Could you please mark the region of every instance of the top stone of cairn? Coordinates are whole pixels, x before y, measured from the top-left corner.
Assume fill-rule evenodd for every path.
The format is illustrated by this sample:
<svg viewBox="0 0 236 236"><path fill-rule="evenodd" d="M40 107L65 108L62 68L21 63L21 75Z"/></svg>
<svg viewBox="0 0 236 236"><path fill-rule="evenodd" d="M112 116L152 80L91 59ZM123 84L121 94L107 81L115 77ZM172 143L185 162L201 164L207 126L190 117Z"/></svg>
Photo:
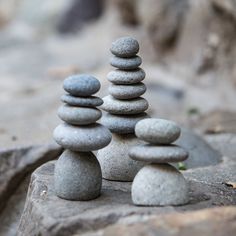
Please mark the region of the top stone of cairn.
<svg viewBox="0 0 236 236"><path fill-rule="evenodd" d="M139 49L139 44L137 40L131 37L121 37L112 43L111 49L110 49L111 51L115 56L127 58L125 57L132 57L136 55L138 53Z"/></svg>

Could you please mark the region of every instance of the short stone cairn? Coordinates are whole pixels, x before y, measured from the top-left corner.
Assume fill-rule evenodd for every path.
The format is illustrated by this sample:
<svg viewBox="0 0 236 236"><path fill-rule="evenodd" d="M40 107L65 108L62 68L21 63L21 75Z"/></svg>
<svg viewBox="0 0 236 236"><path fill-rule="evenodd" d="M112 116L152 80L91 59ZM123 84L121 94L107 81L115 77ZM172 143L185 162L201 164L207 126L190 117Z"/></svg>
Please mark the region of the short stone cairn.
<svg viewBox="0 0 236 236"><path fill-rule="evenodd" d="M137 137L149 143L147 144L136 146L130 149L129 155L133 160L144 161L149 163L140 170L135 177L132 186L132 200L135 205L157 206L174 205L180 205L188 203L188 186L187 182L181 173L174 167L167 162L181 162L187 159L188 153L182 148L171 143L177 140L182 130L174 122L161 119L149 118L138 122L135 128L135 133Z"/></svg>
<svg viewBox="0 0 236 236"><path fill-rule="evenodd" d="M67 104L60 107L58 111L58 115L65 123L59 125L54 131L54 138L57 143L66 149L56 163L54 174L54 185L56 195L61 198L71 200L92 200L100 195L102 180L101 168L95 155L90 151L101 149L110 143L112 136L110 132L107 128L95 122L102 116L101 110L95 108L104 102L98 97L90 96L97 92L100 88L100 82L92 76L88 75L75 75L64 79L64 90L69 93L62 96L61 100Z"/></svg>
<svg viewBox="0 0 236 236"><path fill-rule="evenodd" d="M100 107L108 113L102 117L101 122L104 126L108 127L113 134L113 138L111 144L98 152L98 159L101 165L104 179L123 181L132 181L137 172L144 164L140 162L131 160L128 155L128 153L130 146L142 143L134 136L134 128L137 122L149 116L143 111L146 111L148 107L148 102L140 96L144 94L146 90L146 86L141 82L145 77L145 72L139 67L142 62L141 58L137 54L139 50L139 46L138 41L130 37L122 37L113 42L110 50L114 56L110 60L111 65L118 68L108 73L107 78L111 83L109 90L109 95L103 98L104 104Z"/></svg>

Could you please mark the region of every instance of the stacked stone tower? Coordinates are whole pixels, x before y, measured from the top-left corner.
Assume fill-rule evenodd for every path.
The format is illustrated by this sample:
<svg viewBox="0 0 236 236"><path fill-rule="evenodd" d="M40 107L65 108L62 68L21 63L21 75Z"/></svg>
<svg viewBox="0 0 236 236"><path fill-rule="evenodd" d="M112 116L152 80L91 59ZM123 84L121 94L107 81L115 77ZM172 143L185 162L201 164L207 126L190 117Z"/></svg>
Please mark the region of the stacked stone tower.
<svg viewBox="0 0 236 236"><path fill-rule="evenodd" d="M100 194L102 179L101 169L96 157L91 151L101 149L110 143L112 136L110 132L107 128L95 122L101 117L102 113L95 107L102 104L103 102L99 97L90 96L94 94L100 89L100 82L95 78L89 75L75 75L65 79L63 88L69 93L62 96L62 101L66 103L58 109L58 115L65 123L59 125L54 131L54 138L57 143L66 149L59 158L55 166L54 179L55 192L59 197L70 200L89 200L98 197Z"/></svg>
<svg viewBox="0 0 236 236"><path fill-rule="evenodd" d="M180 135L181 130L174 122L166 120L150 118L137 122L135 129L136 136L149 143L131 148L129 154L132 159L146 162L149 163L140 170L134 179L132 186L132 200L134 204L139 205L155 206L174 205L181 205L188 202L188 186L187 182L181 173L174 167L167 162L180 162L186 160L188 156L187 152L179 146L170 144L177 140Z"/></svg>
<svg viewBox="0 0 236 236"><path fill-rule="evenodd" d="M131 146L141 142L134 136L134 128L136 123L140 120L148 117L145 112L148 107L148 102L140 96L144 94L146 90L146 86L140 81L143 81L145 77L145 72L139 67L142 62L141 58L137 54L139 50L139 46L138 41L130 37L122 37L112 43L111 51L114 56L111 58L110 63L116 69L108 73L107 77L111 84L109 88L109 95L103 98L104 103L101 108L108 113L102 117L101 123L109 128L113 134L113 138L111 144L98 152L98 159L101 165L104 178L112 180L123 181L132 181L137 172L144 164L140 162L131 160L128 155L128 151Z"/></svg>

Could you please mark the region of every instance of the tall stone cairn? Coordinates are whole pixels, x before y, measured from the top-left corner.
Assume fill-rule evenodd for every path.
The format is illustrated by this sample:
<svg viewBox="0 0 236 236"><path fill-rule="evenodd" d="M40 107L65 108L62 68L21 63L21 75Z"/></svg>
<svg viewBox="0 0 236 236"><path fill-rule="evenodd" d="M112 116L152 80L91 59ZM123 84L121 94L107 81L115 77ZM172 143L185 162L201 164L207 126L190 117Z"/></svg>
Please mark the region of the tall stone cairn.
<svg viewBox="0 0 236 236"><path fill-rule="evenodd" d="M98 152L98 157L103 173L103 178L111 180L124 181L132 181L138 170L143 166L142 162L131 160L128 155L128 151L131 146L142 142L135 137L134 133L135 123L149 116L145 112L148 108L148 101L140 96L144 94L146 90L145 84L141 82L145 77L145 71L139 67L143 61L137 54L139 51L139 45L138 41L130 37L122 37L113 42L110 50L114 56L110 60L110 64L117 69L114 70L108 73L107 78L111 83L109 89L109 95L103 98L104 104L100 107L108 113L102 117L101 122L104 126L108 127L113 134L113 138L111 144Z"/></svg>
<svg viewBox="0 0 236 236"><path fill-rule="evenodd" d="M56 163L54 174L54 185L56 195L61 198L71 200L90 200L99 196L101 191L102 179L101 168L98 161L92 151L97 150L104 147L110 143L112 136L110 132L107 128L96 122L102 115L101 111L95 107L102 104L104 102L99 97L91 96L97 92L100 88L100 82L92 76L83 74L71 76L65 79L63 87L68 94L63 95L61 99L65 104L59 108L58 115L65 123L59 125L54 131L54 138L57 143L66 149Z"/></svg>

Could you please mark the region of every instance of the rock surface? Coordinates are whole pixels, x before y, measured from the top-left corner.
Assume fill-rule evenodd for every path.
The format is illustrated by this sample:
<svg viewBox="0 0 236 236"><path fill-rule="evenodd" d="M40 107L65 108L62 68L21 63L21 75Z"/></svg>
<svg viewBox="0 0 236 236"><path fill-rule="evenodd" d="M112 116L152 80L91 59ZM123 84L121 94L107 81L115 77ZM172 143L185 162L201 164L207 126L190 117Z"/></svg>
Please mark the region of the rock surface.
<svg viewBox="0 0 236 236"><path fill-rule="evenodd" d="M142 61L142 59L138 56L134 56L136 57L124 58L116 57L112 57L110 60L110 64L114 67L119 68L117 69L130 70L135 69L141 65Z"/></svg>

